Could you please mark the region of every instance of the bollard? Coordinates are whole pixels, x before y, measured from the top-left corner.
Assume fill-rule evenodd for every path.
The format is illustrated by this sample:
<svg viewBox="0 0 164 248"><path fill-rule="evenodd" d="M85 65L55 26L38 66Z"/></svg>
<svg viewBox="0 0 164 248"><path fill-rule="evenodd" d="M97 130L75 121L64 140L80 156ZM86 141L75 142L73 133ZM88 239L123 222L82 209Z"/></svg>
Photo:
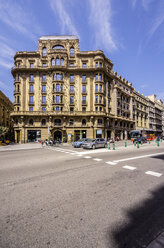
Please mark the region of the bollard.
<svg viewBox="0 0 164 248"><path fill-rule="evenodd" d="M134 141L134 146L136 146L136 141Z"/></svg>
<svg viewBox="0 0 164 248"><path fill-rule="evenodd" d="M127 147L127 141L125 141L125 147Z"/></svg>
<svg viewBox="0 0 164 248"><path fill-rule="evenodd" d="M110 150L110 142L108 145L108 150Z"/></svg>
<svg viewBox="0 0 164 248"><path fill-rule="evenodd" d="M162 139L159 141L162 142Z"/></svg>
<svg viewBox="0 0 164 248"><path fill-rule="evenodd" d="M137 148L139 148L139 142L137 142Z"/></svg>
<svg viewBox="0 0 164 248"><path fill-rule="evenodd" d="M141 146L143 143L141 139L141 141Z"/></svg>
<svg viewBox="0 0 164 248"><path fill-rule="evenodd" d="M157 141L157 145L159 148L159 141Z"/></svg>
<svg viewBox="0 0 164 248"><path fill-rule="evenodd" d="M150 141L149 139L149 143L150 145Z"/></svg>
<svg viewBox="0 0 164 248"><path fill-rule="evenodd" d="M115 144L113 142L113 150L115 150Z"/></svg>

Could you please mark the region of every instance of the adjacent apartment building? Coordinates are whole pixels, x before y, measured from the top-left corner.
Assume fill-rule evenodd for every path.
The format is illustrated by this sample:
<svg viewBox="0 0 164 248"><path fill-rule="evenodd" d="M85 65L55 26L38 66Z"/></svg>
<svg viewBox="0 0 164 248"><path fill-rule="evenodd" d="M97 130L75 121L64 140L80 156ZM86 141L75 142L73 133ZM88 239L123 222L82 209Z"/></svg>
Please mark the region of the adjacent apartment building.
<svg viewBox="0 0 164 248"><path fill-rule="evenodd" d="M100 137L107 138L119 136L121 138L127 138L131 130L135 128L135 117L133 113L133 109L135 101L132 84L120 76L113 72L113 62L107 58L101 50L91 51L79 51L79 39L75 36L44 36L39 39L38 51L34 52L17 52L14 58L15 65L12 69L12 74L14 78L15 91L14 92L15 99L14 106L14 111L12 115L14 122L15 137L18 142L25 142L36 141L40 139L44 140L50 137L54 139L59 139L63 141L69 141L87 137L92 138Z"/></svg>
<svg viewBox="0 0 164 248"><path fill-rule="evenodd" d="M0 126L3 127L9 127L7 128L11 129L12 125L10 117L10 113L13 111L14 107L11 101L6 96L1 90L0 92Z"/></svg>

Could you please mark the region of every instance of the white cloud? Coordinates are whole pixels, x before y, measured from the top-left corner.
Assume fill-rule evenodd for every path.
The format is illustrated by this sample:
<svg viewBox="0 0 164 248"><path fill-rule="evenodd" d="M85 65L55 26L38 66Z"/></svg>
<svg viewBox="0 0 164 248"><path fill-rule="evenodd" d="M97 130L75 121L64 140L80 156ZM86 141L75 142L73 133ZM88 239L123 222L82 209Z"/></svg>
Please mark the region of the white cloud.
<svg viewBox="0 0 164 248"><path fill-rule="evenodd" d="M16 31L21 33L26 36L32 39L32 40L36 40L36 34L40 34L41 32L41 28L36 24L36 20L34 19L34 15L33 15L30 13L28 13L28 10L23 8L22 6L14 1L8 0L0 0L0 20L10 27Z"/></svg>
<svg viewBox="0 0 164 248"><path fill-rule="evenodd" d="M151 38L159 27L161 26L164 21L164 14L162 11L161 15L157 16L153 23L153 24L150 30L149 31L149 38Z"/></svg>
<svg viewBox="0 0 164 248"><path fill-rule="evenodd" d="M67 34L65 33L69 32L69 34L73 35L77 35L79 38L79 35L71 19L71 17L70 17L68 12L66 11L64 1L62 0L49 0L49 3L52 10L55 14L58 14L60 20L61 26L61 30L63 34Z"/></svg>
<svg viewBox="0 0 164 248"><path fill-rule="evenodd" d="M116 42L114 40L113 36L112 23L111 25L112 12L110 0L96 0L98 1L93 0L89 0L90 6L91 7L90 12L89 21L91 26L93 26L93 30L95 38L96 47L100 47L101 48L102 46L109 51L116 50L117 48Z"/></svg>

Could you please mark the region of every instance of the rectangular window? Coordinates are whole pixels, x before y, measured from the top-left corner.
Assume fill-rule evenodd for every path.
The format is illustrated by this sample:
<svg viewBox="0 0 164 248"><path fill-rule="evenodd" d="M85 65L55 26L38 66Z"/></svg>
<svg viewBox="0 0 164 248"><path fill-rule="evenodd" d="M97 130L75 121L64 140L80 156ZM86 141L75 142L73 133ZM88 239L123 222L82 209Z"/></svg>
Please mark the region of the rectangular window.
<svg viewBox="0 0 164 248"><path fill-rule="evenodd" d="M61 83L61 92L63 92L63 85Z"/></svg>
<svg viewBox="0 0 164 248"><path fill-rule="evenodd" d="M46 85L42 85L42 92L45 93L46 91Z"/></svg>
<svg viewBox="0 0 164 248"><path fill-rule="evenodd" d="M34 68L34 63L30 63L30 68Z"/></svg>
<svg viewBox="0 0 164 248"><path fill-rule="evenodd" d="M32 93L34 92L34 88L33 85L30 85L29 88L29 92Z"/></svg>
<svg viewBox="0 0 164 248"><path fill-rule="evenodd" d="M33 96L30 96L29 101L30 99L30 103L33 103Z"/></svg>
<svg viewBox="0 0 164 248"><path fill-rule="evenodd" d="M56 103L59 103L60 101L59 95L57 95L56 98Z"/></svg>
<svg viewBox="0 0 164 248"><path fill-rule="evenodd" d="M82 112L85 113L86 111L86 107L82 107Z"/></svg>
<svg viewBox="0 0 164 248"><path fill-rule="evenodd" d="M98 81L98 74L96 74L96 81Z"/></svg>
<svg viewBox="0 0 164 248"><path fill-rule="evenodd" d="M98 125L102 125L102 119L98 119Z"/></svg>
<svg viewBox="0 0 164 248"><path fill-rule="evenodd" d="M46 75L44 75L46 74L42 75L42 82L46 82Z"/></svg>
<svg viewBox="0 0 164 248"><path fill-rule="evenodd" d="M32 74L30 74L29 81L33 82L34 80L34 75Z"/></svg>
<svg viewBox="0 0 164 248"><path fill-rule="evenodd" d="M96 69L98 66L98 62L96 62Z"/></svg>
<svg viewBox="0 0 164 248"><path fill-rule="evenodd" d="M82 96L82 104L86 104L86 96Z"/></svg>
<svg viewBox="0 0 164 248"><path fill-rule="evenodd" d="M70 107L70 112L74 112L74 108L72 107Z"/></svg>
<svg viewBox="0 0 164 248"><path fill-rule="evenodd" d="M74 67L74 63L70 63L70 67Z"/></svg>
<svg viewBox="0 0 164 248"><path fill-rule="evenodd" d="M74 75L70 75L70 82L74 82Z"/></svg>
<svg viewBox="0 0 164 248"><path fill-rule="evenodd" d="M74 104L74 96L70 96L70 104Z"/></svg>
<svg viewBox="0 0 164 248"><path fill-rule="evenodd" d="M33 112L33 107L30 107L29 110L31 112Z"/></svg>
<svg viewBox="0 0 164 248"><path fill-rule="evenodd" d="M85 63L84 62L82 67L85 68L87 67L87 64Z"/></svg>
<svg viewBox="0 0 164 248"><path fill-rule="evenodd" d="M86 93L86 85L82 85L82 93Z"/></svg>
<svg viewBox="0 0 164 248"><path fill-rule="evenodd" d="M60 97L60 102L63 103L63 96Z"/></svg>
<svg viewBox="0 0 164 248"><path fill-rule="evenodd" d="M96 106L95 111L98 112L98 107L97 108Z"/></svg>
<svg viewBox="0 0 164 248"><path fill-rule="evenodd" d="M56 80L60 80L60 74L58 73L56 73Z"/></svg>
<svg viewBox="0 0 164 248"><path fill-rule="evenodd" d="M42 67L46 67L48 65L46 63L42 63Z"/></svg>
<svg viewBox="0 0 164 248"><path fill-rule="evenodd" d="M46 102L46 96L42 96L42 103L45 104Z"/></svg>
<svg viewBox="0 0 164 248"><path fill-rule="evenodd" d="M61 74L61 80L63 80L63 74Z"/></svg>
<svg viewBox="0 0 164 248"><path fill-rule="evenodd" d="M82 82L86 82L86 75L83 75L82 78Z"/></svg>
<svg viewBox="0 0 164 248"><path fill-rule="evenodd" d="M102 78L102 74L99 75L99 79L101 82Z"/></svg>
<svg viewBox="0 0 164 248"><path fill-rule="evenodd" d="M72 85L70 85L70 93L74 93L74 86Z"/></svg>
<svg viewBox="0 0 164 248"><path fill-rule="evenodd" d="M59 106L57 106L56 109L56 111L59 111Z"/></svg>
<svg viewBox="0 0 164 248"><path fill-rule="evenodd" d="M96 84L96 92L98 92L98 84Z"/></svg>
<svg viewBox="0 0 164 248"><path fill-rule="evenodd" d="M95 103L98 103L98 96L96 95L95 99Z"/></svg>
<svg viewBox="0 0 164 248"><path fill-rule="evenodd" d="M99 92L102 92L102 85L99 85Z"/></svg>
<svg viewBox="0 0 164 248"><path fill-rule="evenodd" d="M46 111L46 107L42 107L42 111L45 112Z"/></svg>
<svg viewBox="0 0 164 248"><path fill-rule="evenodd" d="M60 87L59 89L60 85L58 84L56 84L56 91L59 92L60 91Z"/></svg>
<svg viewBox="0 0 164 248"><path fill-rule="evenodd" d="M99 67L102 67L102 63L100 61Z"/></svg>

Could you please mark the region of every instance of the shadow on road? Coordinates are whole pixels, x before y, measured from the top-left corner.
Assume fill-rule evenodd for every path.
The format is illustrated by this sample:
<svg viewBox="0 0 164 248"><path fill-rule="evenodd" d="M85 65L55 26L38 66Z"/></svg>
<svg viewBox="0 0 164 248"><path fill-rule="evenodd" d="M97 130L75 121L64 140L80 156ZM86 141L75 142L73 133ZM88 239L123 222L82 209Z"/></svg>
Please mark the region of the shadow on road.
<svg viewBox="0 0 164 248"><path fill-rule="evenodd" d="M121 225L117 223L113 229L112 233L112 237L115 243L115 247L120 248L141 248L145 247L161 233L164 231L164 186L150 192L151 194L150 198L142 202L134 208L127 210L126 214L127 218L125 223ZM157 247L161 248L164 246L153 246L157 248ZM110 245L107 247L111 248Z"/></svg>
<svg viewBox="0 0 164 248"><path fill-rule="evenodd" d="M164 153L163 155L153 156L152 158L164 160Z"/></svg>

